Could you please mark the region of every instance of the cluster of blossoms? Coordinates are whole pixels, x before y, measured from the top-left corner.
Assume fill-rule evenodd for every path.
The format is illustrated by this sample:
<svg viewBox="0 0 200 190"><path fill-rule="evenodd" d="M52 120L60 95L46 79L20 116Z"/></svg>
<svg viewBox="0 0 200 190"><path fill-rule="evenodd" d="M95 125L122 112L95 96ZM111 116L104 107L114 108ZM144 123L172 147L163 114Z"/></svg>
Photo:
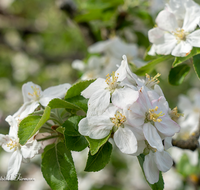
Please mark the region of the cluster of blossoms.
<svg viewBox="0 0 200 190"><path fill-rule="evenodd" d="M14 180L17 176L22 161L27 162L36 155L42 153L44 148L44 142L37 142L38 136L42 135L37 132L27 141L25 145L21 145L19 142L18 131L19 125L22 119L23 119L36 110L34 109L40 110L44 107L47 106L50 101L55 98L63 98L66 92L71 86L70 84L64 84L48 88L46 90L42 91L41 87L31 82L28 82L22 86L22 91L24 103L20 108L13 116L9 115L6 119L10 126L9 134L7 135L0 134L0 144L5 151L9 152L13 152L9 162L8 170L6 178L10 180Z"/></svg>
<svg viewBox="0 0 200 190"><path fill-rule="evenodd" d="M109 135L113 138L116 145L122 153L138 156L142 153L145 155L145 160L143 166L147 180L152 184L158 182L159 176L159 171L165 172L169 170L173 163L172 159L166 150L171 146L171 137L180 130L180 126L171 118L176 118L180 116L176 111L170 109L161 89L157 84L158 82L157 78L159 74L152 78L148 75L146 76L146 80L142 80L130 71L126 57L124 54L120 67L114 72L112 72L111 76L107 75L107 79L99 78L84 90L82 94L85 98L89 98L87 117L82 119L79 124L79 131L82 135L87 136L93 139L102 139Z"/></svg>
<svg viewBox="0 0 200 190"><path fill-rule="evenodd" d="M108 40L98 42L92 45L88 48L88 52L92 54L102 54L102 56L92 55L89 59L87 64L80 60L76 60L72 63L72 67L83 72L85 72L84 73L81 78L81 79L85 80L90 79L94 79L98 77L103 77L107 74L106 72L110 73L112 71L117 69L116 65L120 65L122 55L127 55L128 62L133 64L138 68L146 64L145 62L138 58L138 49L136 45L134 44L128 44L124 42L118 37L113 37Z"/></svg>
<svg viewBox="0 0 200 190"><path fill-rule="evenodd" d="M150 55L154 55L159 54L166 55L171 54L174 56L183 57L188 55L191 51L193 47L200 47L200 30L196 28L200 25L200 6L192 0L170 0L166 5L164 10L159 13L156 19L156 27L152 29L148 32L149 39L151 43L153 43L152 47L149 52Z"/></svg>

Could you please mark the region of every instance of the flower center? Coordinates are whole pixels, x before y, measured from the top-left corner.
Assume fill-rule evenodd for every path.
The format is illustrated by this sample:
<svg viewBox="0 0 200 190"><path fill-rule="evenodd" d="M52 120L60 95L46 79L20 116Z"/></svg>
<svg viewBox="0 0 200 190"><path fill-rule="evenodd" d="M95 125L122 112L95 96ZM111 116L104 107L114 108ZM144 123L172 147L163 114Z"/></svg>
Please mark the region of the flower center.
<svg viewBox="0 0 200 190"><path fill-rule="evenodd" d="M186 39L187 33L185 33L184 29L176 29L175 33L174 31L173 33L178 41L179 43L182 39L183 40L185 41Z"/></svg>
<svg viewBox="0 0 200 190"><path fill-rule="evenodd" d="M32 95L29 91L28 95L32 96L34 100L39 100L40 98L40 89L35 86L31 86L32 90L33 88L33 92Z"/></svg>
<svg viewBox="0 0 200 190"><path fill-rule="evenodd" d="M177 121L177 120L180 116L184 117L184 114L182 113L178 113L178 109L176 106L172 111L171 109L170 115L171 119L175 121Z"/></svg>
<svg viewBox="0 0 200 190"><path fill-rule="evenodd" d="M162 74L157 73L154 77L149 77L151 76L146 73L146 85L150 87L151 87L159 83L160 81L159 82L158 77Z"/></svg>
<svg viewBox="0 0 200 190"><path fill-rule="evenodd" d="M122 127L123 127L123 124L126 120L126 118L123 114L122 116L122 112L121 114L118 110L117 112L114 116L116 117L112 118L111 117L111 121L117 128Z"/></svg>
<svg viewBox="0 0 200 190"><path fill-rule="evenodd" d="M117 83L118 76L115 76L115 72L113 71L110 78L109 74L106 75L107 78L106 78L105 82L107 83L108 87L111 92L115 90L116 89L118 84ZM119 73L116 74L119 75Z"/></svg>
<svg viewBox="0 0 200 190"><path fill-rule="evenodd" d="M158 110L158 106L157 106L153 109L149 109L148 118L150 120L154 122L160 122L163 120L158 117L164 116L164 115L161 110L158 114L156 113L154 113Z"/></svg>
<svg viewBox="0 0 200 190"><path fill-rule="evenodd" d="M12 139L11 138L9 143L7 143L7 147L10 147L10 151L11 149L12 151L13 147L15 152L20 145L18 141L15 141Z"/></svg>

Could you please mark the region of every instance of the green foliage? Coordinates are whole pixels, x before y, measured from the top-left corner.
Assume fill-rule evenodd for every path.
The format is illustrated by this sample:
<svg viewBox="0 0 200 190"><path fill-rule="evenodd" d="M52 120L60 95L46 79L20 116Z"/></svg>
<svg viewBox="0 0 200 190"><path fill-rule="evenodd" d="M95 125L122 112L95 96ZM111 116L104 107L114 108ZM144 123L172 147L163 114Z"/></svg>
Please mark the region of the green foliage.
<svg viewBox="0 0 200 190"><path fill-rule="evenodd" d="M179 162L176 163L176 167L179 174L180 173L183 177L187 177L193 174L198 175L200 170L200 164L199 164L196 166L195 166L191 164L189 159L187 155L188 154L183 154Z"/></svg>
<svg viewBox="0 0 200 190"><path fill-rule="evenodd" d="M183 64L176 66L177 67L171 69L169 75L169 83L173 85L180 85L183 81L186 76L190 70L190 67L189 66L185 64Z"/></svg>
<svg viewBox="0 0 200 190"><path fill-rule="evenodd" d="M78 131L78 125L79 121L84 117L81 116L75 116L70 118L64 122L63 126L65 129L64 136L65 134L65 141L66 147L70 150L77 151L81 151L87 147L88 145L88 143L84 136L81 135Z"/></svg>
<svg viewBox="0 0 200 190"><path fill-rule="evenodd" d="M151 61L146 65L142 67L135 71L135 74L140 75L145 75L147 73L149 74L150 73L154 70L156 65L165 61L168 61L174 57L170 55L164 55L166 56L161 56L157 58L156 59Z"/></svg>
<svg viewBox="0 0 200 190"><path fill-rule="evenodd" d="M56 98L52 100L51 100L48 105L50 107L52 108L50 109L60 108L64 108L72 110L79 110L80 108L73 104L64 100L63 100Z"/></svg>
<svg viewBox="0 0 200 190"><path fill-rule="evenodd" d="M189 59L198 54L200 54L200 48L193 47L192 51L189 53L191 54L189 54L185 57L176 57L174 61L172 66L175 67Z"/></svg>
<svg viewBox="0 0 200 190"><path fill-rule="evenodd" d="M163 179L162 174L163 173L159 172L159 180L158 182L154 184L150 184L147 180L145 176L143 168L143 164L145 159L145 155L143 154L139 154L141 155L137 156L138 160L144 175L145 179L151 188L153 190L163 190L164 188L164 183Z"/></svg>
<svg viewBox="0 0 200 190"><path fill-rule="evenodd" d="M89 151L87 163L85 169L85 171L92 172L98 171L102 169L109 163L112 150L112 145L107 141L99 150L95 155L91 155L91 154Z"/></svg>
<svg viewBox="0 0 200 190"><path fill-rule="evenodd" d="M76 83L70 88L68 90L65 97L66 100L70 98L75 97L81 95L81 92L86 88L93 82L96 80L87 80L85 81L81 81L77 83Z"/></svg>
<svg viewBox="0 0 200 190"><path fill-rule="evenodd" d="M65 144L60 142L54 146L49 147L45 148L44 152L42 155L42 162L41 167L44 178L52 189L53 190L78 190L78 184L76 172L71 153L66 147Z"/></svg>
<svg viewBox="0 0 200 190"><path fill-rule="evenodd" d="M107 142L110 137L110 133L108 136L102 139L91 139L90 137L86 137L86 138L88 142L90 147L90 151L91 155L92 155L96 154L101 147L102 146Z"/></svg>
<svg viewBox="0 0 200 190"><path fill-rule="evenodd" d="M193 57L193 63L194 69L196 73L198 78L200 79L200 54L196 55Z"/></svg>
<svg viewBox="0 0 200 190"><path fill-rule="evenodd" d="M41 116L29 116L22 120L19 125L18 135L19 139L19 143L22 145L23 145L39 130L49 118L50 116L51 108L48 106L47 106L44 111L43 115Z"/></svg>

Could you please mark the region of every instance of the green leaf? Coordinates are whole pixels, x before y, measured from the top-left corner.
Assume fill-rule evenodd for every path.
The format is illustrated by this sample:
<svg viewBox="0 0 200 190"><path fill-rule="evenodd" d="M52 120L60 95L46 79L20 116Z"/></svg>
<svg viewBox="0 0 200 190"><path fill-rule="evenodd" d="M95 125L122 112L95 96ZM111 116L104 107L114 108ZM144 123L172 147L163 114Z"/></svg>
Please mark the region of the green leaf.
<svg viewBox="0 0 200 190"><path fill-rule="evenodd" d="M65 134L65 143L68 149L70 150L77 151L81 151L87 147L89 145L87 141L84 136L81 135L78 131L78 125L79 121L84 117L81 116L75 116L70 118L64 122L63 126L65 129L64 136Z"/></svg>
<svg viewBox="0 0 200 190"><path fill-rule="evenodd" d="M188 65L184 64L180 65L179 65L174 68L171 69L169 75L169 83L173 85L180 85L183 81L186 76L190 70L190 67Z"/></svg>
<svg viewBox="0 0 200 190"><path fill-rule="evenodd" d="M69 89L68 90L66 94L65 99L71 98L75 96L81 95L81 92L86 88L93 82L96 80L87 80L85 81L81 81L75 84Z"/></svg>
<svg viewBox="0 0 200 190"><path fill-rule="evenodd" d="M52 108L50 109L60 108L64 108L72 110L79 110L81 109L77 106L71 103L61 99L56 98L56 99L51 100L48 105L50 107Z"/></svg>
<svg viewBox="0 0 200 190"><path fill-rule="evenodd" d="M63 127L65 128L65 135L70 136L80 136L80 133L78 131L78 125L79 121L84 117L82 116L75 116L71 117L63 123Z"/></svg>
<svg viewBox="0 0 200 190"><path fill-rule="evenodd" d="M91 172L98 171L102 169L109 163L112 150L112 145L108 142L106 142L99 150L95 155L91 155L91 154L89 151L87 163L85 169L85 171Z"/></svg>
<svg viewBox="0 0 200 190"><path fill-rule="evenodd" d="M163 173L159 172L159 180L158 182L154 184L150 184L147 180L143 169L143 165L145 158L144 154L139 154L141 155L137 156L138 160L143 172L145 179L151 188L153 190L163 190L164 188L164 183L163 179L162 174Z"/></svg>
<svg viewBox="0 0 200 190"><path fill-rule="evenodd" d="M150 61L159 57L161 57L161 55L152 56L147 53L150 51L150 50L152 46L149 46L146 50L144 56L144 61Z"/></svg>
<svg viewBox="0 0 200 190"><path fill-rule="evenodd" d="M145 75L146 73L150 73L154 70L156 65L164 61L167 61L173 58L174 57L170 55L167 55L159 57L154 60L151 61L144 66L135 71L135 74L140 75Z"/></svg>
<svg viewBox="0 0 200 190"><path fill-rule="evenodd" d="M66 146L69 150L76 151L81 151L85 149L89 145L87 141L84 136L69 136L65 135L65 142Z"/></svg>
<svg viewBox="0 0 200 190"><path fill-rule="evenodd" d="M29 116L22 120L19 125L18 135L19 139L19 143L22 145L23 145L39 130L45 123L49 118L50 117L51 109L49 106L47 106L44 111L43 115L41 116Z"/></svg>
<svg viewBox="0 0 200 190"><path fill-rule="evenodd" d="M193 63L194 69L196 73L198 78L200 79L200 54L196 55L193 57Z"/></svg>
<svg viewBox="0 0 200 190"><path fill-rule="evenodd" d="M191 50L190 54L185 57L176 57L174 61L172 66L175 67L187 60L198 54L200 54L200 48L193 47L192 52Z"/></svg>
<svg viewBox="0 0 200 190"><path fill-rule="evenodd" d="M41 167L44 178L52 189L53 190L78 190L78 184L76 172L72 156L71 157L71 153L65 146L65 144L60 142L53 147L48 148L47 152L46 150L45 150L42 156L42 162Z"/></svg>
<svg viewBox="0 0 200 190"><path fill-rule="evenodd" d="M90 151L91 155L93 155L97 153L101 146L102 146L107 142L110 137L111 133L108 135L108 136L102 139L91 139L91 138L87 136L85 137L88 142L90 147Z"/></svg>
<svg viewBox="0 0 200 190"><path fill-rule="evenodd" d="M85 112L87 112L88 106L87 107L88 99L85 99L83 96L79 95L71 98L66 99L68 100L66 101L69 102L75 105L81 109Z"/></svg>

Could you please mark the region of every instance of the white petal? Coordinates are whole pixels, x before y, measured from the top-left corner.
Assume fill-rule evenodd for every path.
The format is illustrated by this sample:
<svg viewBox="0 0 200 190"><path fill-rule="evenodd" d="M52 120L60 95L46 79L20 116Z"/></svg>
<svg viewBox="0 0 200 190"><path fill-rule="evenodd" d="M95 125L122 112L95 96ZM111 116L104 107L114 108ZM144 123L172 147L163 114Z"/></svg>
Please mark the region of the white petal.
<svg viewBox="0 0 200 190"><path fill-rule="evenodd" d="M187 36L187 42L189 43L194 47L200 47L200 30L197 30L193 32Z"/></svg>
<svg viewBox="0 0 200 190"><path fill-rule="evenodd" d="M57 98L52 96L50 97L50 96L49 97L42 97L39 101L42 106L46 107L49 104L50 101L53 100L54 98ZM58 98L58 97L57 97Z"/></svg>
<svg viewBox="0 0 200 190"><path fill-rule="evenodd" d="M98 90L100 89L104 89L108 86L107 85L105 81L105 79L101 78L99 78L96 80L88 86L85 90L81 92L81 95L86 98L90 98L92 95L93 94Z"/></svg>
<svg viewBox="0 0 200 190"><path fill-rule="evenodd" d="M168 116L163 116L165 117L159 117L163 119L162 120L161 122L155 122L155 125L158 130L163 134L169 137L173 136L176 133L180 131L180 126L175 122Z"/></svg>
<svg viewBox="0 0 200 190"><path fill-rule="evenodd" d="M156 56L156 47L154 43L148 53L148 55L155 56Z"/></svg>
<svg viewBox="0 0 200 190"><path fill-rule="evenodd" d="M154 160L154 156L152 152L151 153L151 150L149 154L145 156L145 161L144 159L143 167L146 178L150 184L154 184L154 183L158 182L159 178L159 171L156 164Z"/></svg>
<svg viewBox="0 0 200 190"><path fill-rule="evenodd" d="M102 114L108 107L110 104L110 92L108 90L100 89L94 93L90 98L88 102L88 107L87 116L98 115Z"/></svg>
<svg viewBox="0 0 200 190"><path fill-rule="evenodd" d="M22 154L21 156L20 150L15 150L17 151L14 151L9 161L8 171L7 173L7 177L5 178L12 180L14 180L16 178L19 171L22 159Z"/></svg>
<svg viewBox="0 0 200 190"><path fill-rule="evenodd" d="M163 29L163 30L171 32L176 30L178 27L178 26L175 15L172 13L166 10L162 10L164 11L161 11L158 15L156 19L156 22L159 28Z"/></svg>
<svg viewBox="0 0 200 190"><path fill-rule="evenodd" d="M186 12L183 25L183 29L187 32L191 32L195 30L197 26L198 23L199 25L200 17L200 10L199 6L193 6L191 7L186 9Z"/></svg>
<svg viewBox="0 0 200 190"><path fill-rule="evenodd" d="M83 118L79 123L79 131L82 135L87 136L94 139L101 139L105 137L109 134L111 129L112 129L113 125L113 124L108 116L93 116L91 117Z"/></svg>
<svg viewBox="0 0 200 190"><path fill-rule="evenodd" d="M143 152L146 147L145 141L143 140L139 140L138 142L137 140L138 147L137 151L133 154L131 155L133 156L137 156L141 154L142 152L143 154Z"/></svg>
<svg viewBox="0 0 200 190"><path fill-rule="evenodd" d="M25 159L34 157L37 153L38 155L38 153L41 148L41 143L40 143L35 140L32 140L34 141L30 143L28 142L23 146L21 146L21 150L22 154Z"/></svg>
<svg viewBox="0 0 200 190"><path fill-rule="evenodd" d="M174 35L171 34L166 32L165 34L164 32L163 41L162 43L156 44L155 49L156 47L156 53L159 54L166 55L170 54L176 45L177 43L177 41Z"/></svg>
<svg viewBox="0 0 200 190"><path fill-rule="evenodd" d="M124 88L115 89L114 93L112 95L111 100L112 98L112 103L116 106L122 109L127 106L127 105L132 104L137 100L139 96L139 92L134 90L133 89L124 87Z"/></svg>
<svg viewBox="0 0 200 190"><path fill-rule="evenodd" d="M157 152L159 151L155 152L155 161L159 170L165 172L167 171L172 167L173 163L172 159L168 152L165 151L161 152Z"/></svg>
<svg viewBox="0 0 200 190"><path fill-rule="evenodd" d="M71 86L71 84L67 83L59 85L56 86L53 86L48 88L43 91L43 97L49 97L60 98L64 98L65 95L67 91Z"/></svg>
<svg viewBox="0 0 200 190"><path fill-rule="evenodd" d="M172 137L166 137L164 140L164 144L165 150L167 150L172 147Z"/></svg>
<svg viewBox="0 0 200 190"><path fill-rule="evenodd" d="M144 135L146 139L150 145L151 147L155 148L159 151L163 151L164 147L163 148L162 140L158 133L156 129L153 125L149 123L145 123L143 127L143 129Z"/></svg>
<svg viewBox="0 0 200 190"><path fill-rule="evenodd" d="M182 57L186 56L190 53L192 49L192 45L186 41L180 41L175 47L172 52L172 55L175 56Z"/></svg>
<svg viewBox="0 0 200 190"><path fill-rule="evenodd" d="M120 150L122 152L126 154L132 154L136 152L137 150L137 140L135 136L134 135L131 130L125 127L126 128L119 127L117 131L114 134L114 139L115 143Z"/></svg>
<svg viewBox="0 0 200 190"><path fill-rule="evenodd" d="M15 119L14 117L9 115L5 120L9 123L10 126L9 135L10 136L14 138L18 138L18 134L17 136L18 130L18 123Z"/></svg>
<svg viewBox="0 0 200 190"><path fill-rule="evenodd" d="M24 102L31 102L29 101L35 100L36 96L36 94L36 92L35 94L36 91L38 96L42 96L42 90L40 86L36 84L35 84L32 82L29 82L25 83L22 87L22 91ZM34 93L34 89L36 90Z"/></svg>
<svg viewBox="0 0 200 190"><path fill-rule="evenodd" d="M9 143L10 139L11 138L7 135L0 134L0 145L1 147L4 143L5 144Z"/></svg>
<svg viewBox="0 0 200 190"><path fill-rule="evenodd" d="M148 31L148 37L150 42L154 44L159 44L163 42L164 38L163 39L164 31L158 28L154 28ZM155 48L153 45L152 48ZM152 51L151 49L150 51Z"/></svg>

